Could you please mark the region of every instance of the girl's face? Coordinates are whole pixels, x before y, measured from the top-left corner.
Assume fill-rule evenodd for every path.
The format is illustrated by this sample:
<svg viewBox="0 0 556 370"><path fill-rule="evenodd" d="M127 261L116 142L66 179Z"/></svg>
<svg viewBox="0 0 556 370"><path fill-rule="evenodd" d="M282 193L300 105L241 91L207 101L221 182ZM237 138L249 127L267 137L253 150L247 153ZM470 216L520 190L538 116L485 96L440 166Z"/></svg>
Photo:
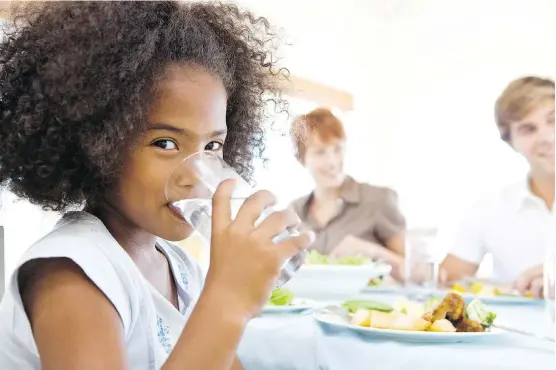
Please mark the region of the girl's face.
<svg viewBox="0 0 556 370"><path fill-rule="evenodd" d="M168 69L166 76L160 85L158 98L150 109L148 130L144 134L125 162L123 172L117 188L116 196L112 205L137 228L148 232L164 239L174 241L186 239L193 231L170 209L165 193L166 182L183 159L196 152L206 150L215 152L221 157L226 134L226 119L227 95L221 80L205 70L174 66Z"/></svg>
<svg viewBox="0 0 556 370"><path fill-rule="evenodd" d="M512 123L510 127L511 146L518 152L523 155L530 164L532 172L542 174L554 176L555 164L555 154L554 150L555 140L555 130L554 126L555 116L555 109L554 100L550 99L533 111L521 121Z"/></svg>
<svg viewBox="0 0 556 370"><path fill-rule="evenodd" d="M334 138L325 143L320 140L316 134L310 134L307 139L307 147L304 159L304 165L309 171L317 186L323 188L335 188L339 187L343 184L345 177L343 169L345 139Z"/></svg>

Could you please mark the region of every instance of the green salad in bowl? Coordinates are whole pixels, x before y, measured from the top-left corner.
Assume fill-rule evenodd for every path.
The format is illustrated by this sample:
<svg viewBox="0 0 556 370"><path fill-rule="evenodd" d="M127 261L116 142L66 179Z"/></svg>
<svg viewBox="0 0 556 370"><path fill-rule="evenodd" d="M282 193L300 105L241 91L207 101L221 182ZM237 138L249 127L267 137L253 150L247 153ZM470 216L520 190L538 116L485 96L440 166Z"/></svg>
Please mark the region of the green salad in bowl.
<svg viewBox="0 0 556 370"><path fill-rule="evenodd" d="M307 264L314 265L352 265L356 266L368 264L372 262L371 258L366 257L354 256L350 256L338 258L333 258L322 254L315 250L311 250L307 252L305 260Z"/></svg>

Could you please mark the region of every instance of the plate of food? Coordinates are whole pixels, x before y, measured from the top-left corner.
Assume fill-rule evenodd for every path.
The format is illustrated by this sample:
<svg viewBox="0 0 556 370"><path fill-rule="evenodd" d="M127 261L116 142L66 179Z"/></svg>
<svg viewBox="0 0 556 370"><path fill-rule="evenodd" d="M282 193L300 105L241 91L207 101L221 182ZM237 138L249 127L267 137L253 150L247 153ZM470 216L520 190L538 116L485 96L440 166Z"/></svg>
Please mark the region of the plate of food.
<svg viewBox="0 0 556 370"><path fill-rule="evenodd" d="M386 275L391 271L391 266L379 262L375 262L365 257L348 257L336 259L326 256L312 250L307 253L305 263L296 273L291 280L286 283L284 287L290 290L298 297L313 299L340 300L347 299L353 296L357 296L367 284L369 280L378 276Z"/></svg>
<svg viewBox="0 0 556 370"><path fill-rule="evenodd" d="M273 290L268 302L263 308L261 314L265 315L278 314L295 314L305 312L313 308L313 303L307 300L295 299L293 292L288 289L282 288L278 288Z"/></svg>
<svg viewBox="0 0 556 370"><path fill-rule="evenodd" d="M422 343L451 343L468 342L496 337L505 332L492 327L497 315L478 299L467 304L462 296L453 292L448 294L442 299L433 299L422 305L421 310L415 311L419 304L415 302L410 308L401 309L397 307L373 301L349 301L340 306L329 306L318 310L314 313L314 317L321 326L352 331L369 338Z"/></svg>
<svg viewBox="0 0 556 370"><path fill-rule="evenodd" d="M537 304L543 301L530 295L523 296L517 291L505 285L488 282L472 280L464 280L451 286L450 291L458 293L468 301L477 298L488 304Z"/></svg>

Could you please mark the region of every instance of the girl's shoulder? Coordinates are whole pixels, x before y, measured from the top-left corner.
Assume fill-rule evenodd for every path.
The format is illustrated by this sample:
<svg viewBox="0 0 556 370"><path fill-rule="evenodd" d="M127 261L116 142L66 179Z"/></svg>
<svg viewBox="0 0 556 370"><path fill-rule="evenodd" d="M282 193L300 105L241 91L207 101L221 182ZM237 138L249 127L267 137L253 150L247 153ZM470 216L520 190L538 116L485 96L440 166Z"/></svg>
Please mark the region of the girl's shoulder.
<svg viewBox="0 0 556 370"><path fill-rule="evenodd" d="M65 258L74 262L87 276L112 304L120 316L126 338L126 345L130 348L140 348L140 359L136 362L147 363L152 360L153 336L149 332L151 326L150 319L155 317L154 310L149 311L150 293L139 270L131 258L117 242L99 219L85 212L67 213L57 224L53 230L31 246L23 255L12 274L4 297L0 305L0 347L10 348L11 353L0 353L0 367L5 364L34 364L39 356L29 321L24 309L18 287L18 277L20 269L28 262L32 261L36 264L42 263L42 259L55 258Z"/></svg>
<svg viewBox="0 0 556 370"><path fill-rule="evenodd" d="M138 277L139 271L128 254L124 251L99 219L85 212L71 212L64 215L56 225L53 230L32 245L23 255L9 278L6 295L13 305L14 312L24 312L19 292L18 279L20 268L28 262L51 258L65 258L74 262L103 293L111 302L117 310L122 320L125 330L130 329L136 319L135 308L140 307L144 290Z"/></svg>

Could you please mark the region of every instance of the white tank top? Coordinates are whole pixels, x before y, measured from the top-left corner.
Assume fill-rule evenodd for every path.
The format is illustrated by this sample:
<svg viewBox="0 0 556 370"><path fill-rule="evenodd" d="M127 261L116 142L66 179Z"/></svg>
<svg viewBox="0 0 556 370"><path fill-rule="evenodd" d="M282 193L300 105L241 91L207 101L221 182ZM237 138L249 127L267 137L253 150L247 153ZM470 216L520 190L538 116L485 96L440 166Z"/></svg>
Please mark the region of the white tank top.
<svg viewBox="0 0 556 370"><path fill-rule="evenodd" d="M123 325L130 368L134 370L156 370L160 369L175 345L200 294L204 280L203 272L184 250L163 240L158 240L157 247L167 257L176 281L179 305L179 311L146 281L130 257L119 245L99 219L85 212L73 212L67 214L58 222L55 229L29 248L20 261L10 279L7 291L0 305L0 369L19 369L40 370L40 360L29 322L22 304L17 283L18 270L24 263L37 258L60 257L69 258L81 268L92 282L101 290L114 306L120 315Z"/></svg>

